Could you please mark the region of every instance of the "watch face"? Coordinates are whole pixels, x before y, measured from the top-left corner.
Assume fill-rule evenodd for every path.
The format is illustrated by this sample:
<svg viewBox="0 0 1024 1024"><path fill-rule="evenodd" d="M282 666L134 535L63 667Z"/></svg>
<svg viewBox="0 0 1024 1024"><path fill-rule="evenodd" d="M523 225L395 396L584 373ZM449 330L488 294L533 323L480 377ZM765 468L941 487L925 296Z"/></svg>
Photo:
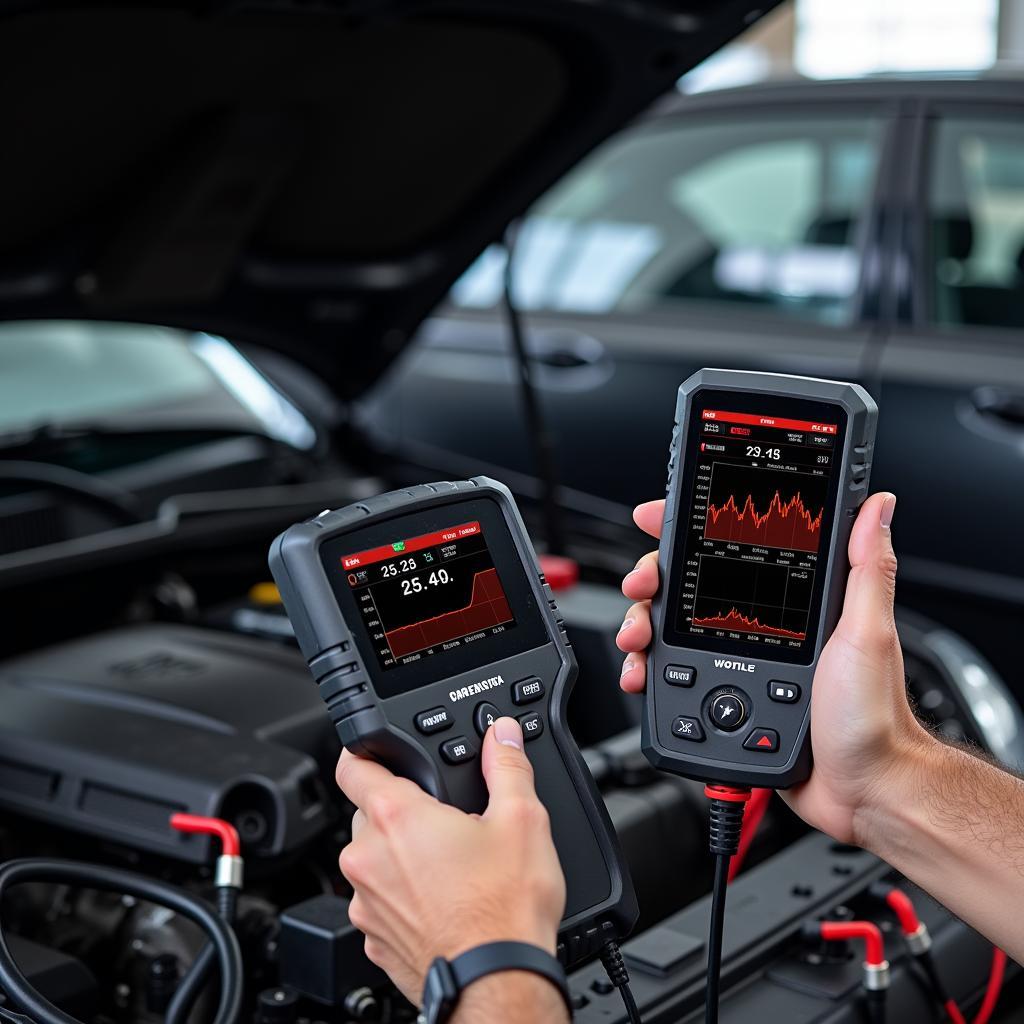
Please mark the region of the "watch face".
<svg viewBox="0 0 1024 1024"><path fill-rule="evenodd" d="M418 1019L418 1024L444 1024L453 1012L457 998L457 992L448 962L441 958L437 958L432 963L425 980L422 1009Z"/></svg>

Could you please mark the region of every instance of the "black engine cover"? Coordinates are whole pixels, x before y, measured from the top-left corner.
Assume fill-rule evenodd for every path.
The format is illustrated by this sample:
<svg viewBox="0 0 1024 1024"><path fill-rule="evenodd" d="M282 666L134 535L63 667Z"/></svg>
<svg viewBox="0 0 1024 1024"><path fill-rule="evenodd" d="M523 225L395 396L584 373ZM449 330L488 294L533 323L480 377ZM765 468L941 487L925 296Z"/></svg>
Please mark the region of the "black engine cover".
<svg viewBox="0 0 1024 1024"><path fill-rule="evenodd" d="M28 817L194 864L209 860L210 839L176 834L167 822L174 811L222 816L237 824L247 854L278 856L303 845L327 824L330 809L322 779L338 752L329 718L299 653L276 644L187 626L157 624L123 628L41 650L0 665L0 806Z"/></svg>

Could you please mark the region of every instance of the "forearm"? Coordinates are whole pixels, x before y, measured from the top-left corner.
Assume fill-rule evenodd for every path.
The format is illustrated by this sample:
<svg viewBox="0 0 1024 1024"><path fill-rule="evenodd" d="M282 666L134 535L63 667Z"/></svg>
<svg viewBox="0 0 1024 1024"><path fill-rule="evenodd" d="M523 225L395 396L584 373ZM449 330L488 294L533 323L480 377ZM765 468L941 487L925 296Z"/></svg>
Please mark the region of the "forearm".
<svg viewBox="0 0 1024 1024"><path fill-rule="evenodd" d="M568 1024L569 1017L562 997L550 982L538 976L520 971L509 971L482 978L466 989L452 1018L454 1024L491 1024L499 1020L504 1024Z"/></svg>
<svg viewBox="0 0 1024 1024"><path fill-rule="evenodd" d="M1024 931L1019 922L1018 910L1024 903L1024 781L958 748L946 745L923 733L899 756L895 769L881 781L855 820L858 843L882 858L1017 960L1024 961Z"/></svg>

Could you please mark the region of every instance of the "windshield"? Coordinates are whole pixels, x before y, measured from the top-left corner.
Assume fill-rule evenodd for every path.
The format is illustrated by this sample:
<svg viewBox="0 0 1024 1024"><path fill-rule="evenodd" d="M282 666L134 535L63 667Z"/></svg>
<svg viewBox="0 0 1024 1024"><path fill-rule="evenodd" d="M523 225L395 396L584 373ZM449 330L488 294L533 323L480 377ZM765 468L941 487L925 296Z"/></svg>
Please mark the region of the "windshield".
<svg viewBox="0 0 1024 1024"><path fill-rule="evenodd" d="M316 441L314 428L296 407L269 383L235 347L215 336L154 326L99 322L43 321L0 324L0 431L6 432L67 424L97 423L155 429L205 426L261 432L299 448L310 449Z"/></svg>

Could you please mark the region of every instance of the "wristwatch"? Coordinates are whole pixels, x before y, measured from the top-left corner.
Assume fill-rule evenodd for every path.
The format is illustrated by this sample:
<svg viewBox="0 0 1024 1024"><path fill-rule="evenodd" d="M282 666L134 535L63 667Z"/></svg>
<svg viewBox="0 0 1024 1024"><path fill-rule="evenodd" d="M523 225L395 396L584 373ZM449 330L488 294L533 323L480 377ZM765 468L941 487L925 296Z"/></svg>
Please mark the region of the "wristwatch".
<svg viewBox="0 0 1024 1024"><path fill-rule="evenodd" d="M464 989L473 982L489 974L511 970L526 971L548 979L559 991L571 1016L572 1010L565 971L557 959L541 948L530 944L512 941L500 941L485 944L472 948L449 961L440 957L433 961L426 976L418 1024L445 1024L451 1016Z"/></svg>

